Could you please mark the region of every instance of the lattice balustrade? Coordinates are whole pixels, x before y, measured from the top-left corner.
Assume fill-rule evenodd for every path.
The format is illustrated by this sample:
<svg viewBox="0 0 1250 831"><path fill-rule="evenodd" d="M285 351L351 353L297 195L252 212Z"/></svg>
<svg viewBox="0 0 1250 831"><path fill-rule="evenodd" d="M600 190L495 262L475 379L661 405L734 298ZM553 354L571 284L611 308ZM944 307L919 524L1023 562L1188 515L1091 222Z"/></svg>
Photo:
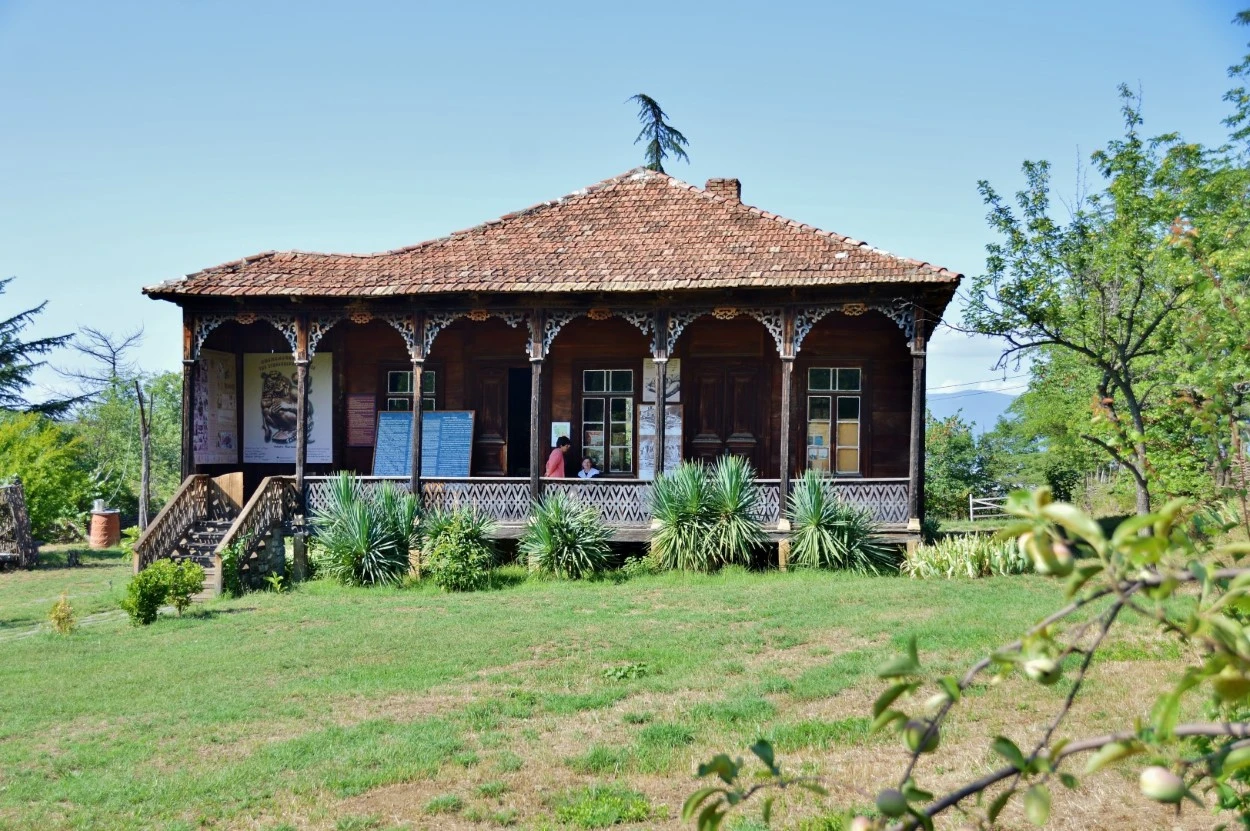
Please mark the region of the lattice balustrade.
<svg viewBox="0 0 1250 831"><path fill-rule="evenodd" d="M259 556L274 529L289 524L299 511L299 500L293 477L274 476L265 478L235 519L229 529L214 550L214 557L219 562L222 555L233 545L242 545L239 560L241 570L247 570L250 562Z"/></svg>
<svg viewBox="0 0 1250 831"><path fill-rule="evenodd" d="M423 479L421 483L424 503L427 510L450 510L462 507L469 507L501 524L523 524L530 514L531 503L528 480L511 478L451 479Z"/></svg>
<svg viewBox="0 0 1250 831"><path fill-rule="evenodd" d="M194 523L210 518L210 476L200 474L188 477L134 545L136 571L141 570L160 558L172 558L179 559L190 555L189 533Z"/></svg>
<svg viewBox="0 0 1250 831"><path fill-rule="evenodd" d="M774 526L779 520L781 515L780 484L776 481L758 481L759 493L759 499L756 506L755 517L767 526Z"/></svg>
<svg viewBox="0 0 1250 831"><path fill-rule="evenodd" d="M38 552L31 535L30 524L24 496L24 490L19 479L11 484L0 488L0 553L17 555L17 566L24 568L32 568L37 564Z"/></svg>
<svg viewBox="0 0 1250 831"><path fill-rule="evenodd" d="M645 481L602 480L587 482L549 482L545 484L545 493L563 493L580 503L596 508L605 523L612 527L648 527L651 519L650 508L651 484Z"/></svg>
<svg viewBox="0 0 1250 831"><path fill-rule="evenodd" d="M908 523L908 479L876 479L874 480L840 480L835 483L835 493L842 501L868 509L879 523L892 525Z"/></svg>

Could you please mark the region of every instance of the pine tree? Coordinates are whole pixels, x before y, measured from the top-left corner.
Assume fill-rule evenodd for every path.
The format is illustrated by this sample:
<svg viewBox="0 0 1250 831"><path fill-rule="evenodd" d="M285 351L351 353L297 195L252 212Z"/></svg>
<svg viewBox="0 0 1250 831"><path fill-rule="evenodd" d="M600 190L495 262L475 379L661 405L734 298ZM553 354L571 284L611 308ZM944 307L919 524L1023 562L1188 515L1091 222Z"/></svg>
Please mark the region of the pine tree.
<svg viewBox="0 0 1250 831"><path fill-rule="evenodd" d="M19 336L33 320L46 306L47 301L0 322L0 410L40 412L53 415L62 413L73 404L74 400L52 400L33 405L25 399L24 392L31 383L31 374L45 362L34 358L43 356L70 341L71 335L54 336L25 341ZM0 295L4 292L13 278L0 280Z"/></svg>
<svg viewBox="0 0 1250 831"><path fill-rule="evenodd" d="M682 133L666 121L667 115L656 101L647 95L639 93L627 100L639 103L639 121L643 125L634 143L646 141L645 147L646 169L664 173L663 161L670 155L676 158L689 162L688 156L684 148L688 145L688 141Z"/></svg>

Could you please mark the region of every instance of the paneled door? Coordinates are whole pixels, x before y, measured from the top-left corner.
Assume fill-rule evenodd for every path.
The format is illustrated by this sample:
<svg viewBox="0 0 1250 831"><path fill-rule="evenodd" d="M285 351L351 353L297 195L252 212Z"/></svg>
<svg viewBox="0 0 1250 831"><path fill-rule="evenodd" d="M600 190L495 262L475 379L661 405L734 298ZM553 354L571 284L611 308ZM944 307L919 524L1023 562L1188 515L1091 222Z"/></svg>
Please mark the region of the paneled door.
<svg viewBox="0 0 1250 831"><path fill-rule="evenodd" d="M475 412L475 432L473 444L472 474L476 476L504 475L506 467L508 412L508 369L503 366L478 365L472 367L474 378L472 382L472 405Z"/></svg>
<svg viewBox="0 0 1250 831"><path fill-rule="evenodd" d="M688 392L686 433L689 437L686 455L709 463L722 454L743 455L758 470L760 466L761 427L764 423L763 410L769 399L769 389L764 384L763 372L757 362L737 361L709 361L697 363L682 381Z"/></svg>

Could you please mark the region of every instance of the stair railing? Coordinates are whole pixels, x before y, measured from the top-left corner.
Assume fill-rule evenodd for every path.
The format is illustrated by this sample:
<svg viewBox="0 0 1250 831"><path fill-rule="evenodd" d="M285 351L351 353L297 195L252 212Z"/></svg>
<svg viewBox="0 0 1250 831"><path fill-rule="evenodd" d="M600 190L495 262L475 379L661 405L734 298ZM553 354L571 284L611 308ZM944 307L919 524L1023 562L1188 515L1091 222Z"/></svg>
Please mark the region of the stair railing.
<svg viewBox="0 0 1250 831"><path fill-rule="evenodd" d="M188 533L195 523L209 518L210 504L210 476L203 474L193 474L185 479L174 494L134 544L133 549L134 574L138 573L158 559L171 557L184 552Z"/></svg>
<svg viewBox="0 0 1250 831"><path fill-rule="evenodd" d="M243 546L240 556L240 563L248 561L264 547L267 538L275 528L289 523L295 516L299 507L299 496L292 476L272 476L265 478L235 519L212 553L216 571L214 592L219 595L223 589L224 577L222 565L223 556L229 547L238 544Z"/></svg>

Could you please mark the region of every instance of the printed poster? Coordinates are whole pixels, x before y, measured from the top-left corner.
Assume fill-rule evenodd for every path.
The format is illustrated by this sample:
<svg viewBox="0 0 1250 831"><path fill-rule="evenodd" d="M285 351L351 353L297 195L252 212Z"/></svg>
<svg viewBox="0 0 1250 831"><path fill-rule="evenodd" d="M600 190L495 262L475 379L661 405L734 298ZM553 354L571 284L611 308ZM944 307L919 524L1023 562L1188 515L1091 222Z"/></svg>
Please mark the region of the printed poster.
<svg viewBox="0 0 1250 831"><path fill-rule="evenodd" d="M666 377L666 404L673 404L680 403L681 373L681 359L669 359ZM651 359L643 359L643 382L642 399L643 403L655 403L657 399L657 372L655 362Z"/></svg>
<svg viewBox="0 0 1250 831"><path fill-rule="evenodd" d="M202 349L196 367L193 415L193 451L195 464L238 464L237 394L238 390L236 356L232 353Z"/></svg>
<svg viewBox="0 0 1250 831"><path fill-rule="evenodd" d="M655 463L657 450L656 435L656 404L644 404L639 407L638 454L639 478L648 480L655 478ZM669 472L679 466L682 460L682 405L666 404L664 469Z"/></svg>
<svg viewBox="0 0 1250 831"><path fill-rule="evenodd" d="M243 462L248 463L281 463L294 464L296 455L297 399L298 384L293 357L288 353L249 353L244 355L243 389L244 399ZM332 353L319 353L313 359L308 371L307 463L333 463L332 396Z"/></svg>

